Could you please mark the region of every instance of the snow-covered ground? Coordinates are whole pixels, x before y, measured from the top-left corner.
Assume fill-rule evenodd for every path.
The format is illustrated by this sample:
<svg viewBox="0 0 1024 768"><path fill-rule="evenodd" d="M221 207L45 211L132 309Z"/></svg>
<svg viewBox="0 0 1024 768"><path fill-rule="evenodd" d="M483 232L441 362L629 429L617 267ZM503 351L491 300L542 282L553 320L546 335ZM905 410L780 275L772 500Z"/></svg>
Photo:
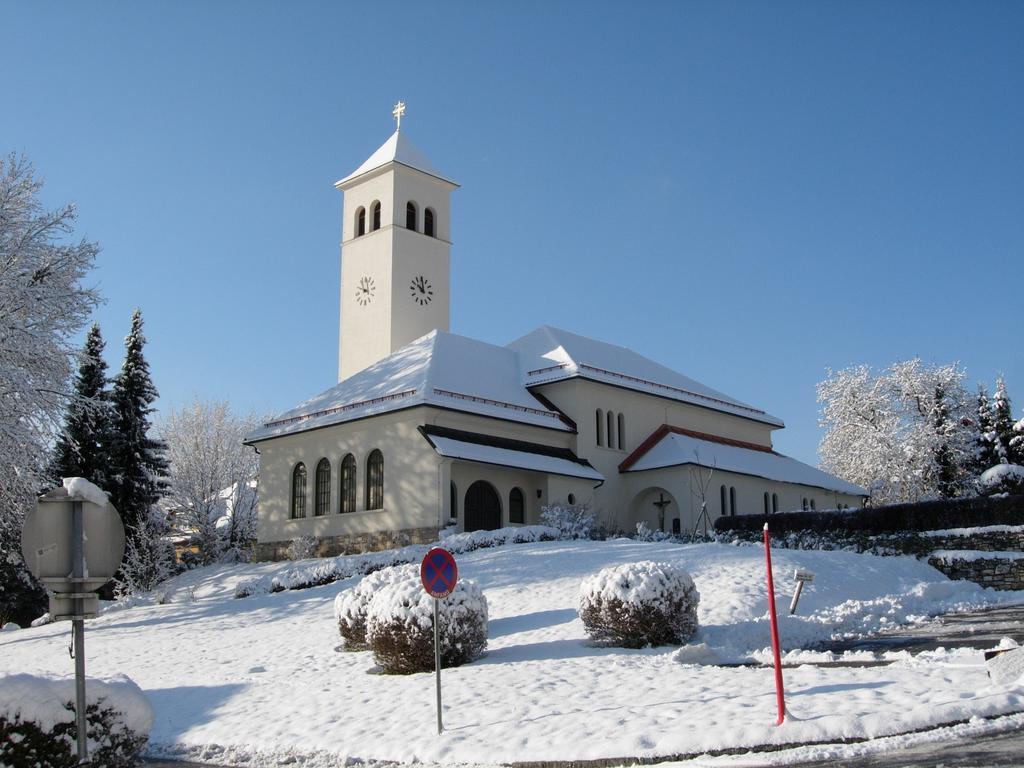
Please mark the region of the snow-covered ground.
<svg viewBox="0 0 1024 768"><path fill-rule="evenodd" d="M332 610L333 597L358 579L310 589L233 599L236 583L286 571L293 563L213 567L187 573L170 582L165 603L112 608L87 624L88 672L101 677L125 673L141 686L157 715L148 753L239 765L270 766L290 758L304 766L342 765L344 758L436 763L485 763L678 755L767 744L821 742L896 734L935 725L1024 710L1024 686L990 684L980 650L892 653L890 666L815 667L834 656L800 649L835 636L868 633L942 612L971 609L1002 602L1024 602L1024 593L1000 593L948 579L925 563L906 557L878 557L848 553L774 550L773 559L785 662L800 665L784 670L789 718L776 728L774 678L769 668L715 666L747 659L770 660L763 550L749 545L647 543L620 539L608 542L543 542L483 549L458 556L460 577L476 580L488 598L490 617L488 654L476 663L443 672L445 733L435 733L434 675L390 676L377 674L370 652L342 653ZM668 561L690 571L701 595L698 635L688 647L631 650L589 645L575 610L580 580L606 566L642 560ZM74 671L67 653L70 624L60 623L0 635L0 673ZM805 586L797 616L788 616L793 570L798 567L815 572L814 582Z"/></svg>

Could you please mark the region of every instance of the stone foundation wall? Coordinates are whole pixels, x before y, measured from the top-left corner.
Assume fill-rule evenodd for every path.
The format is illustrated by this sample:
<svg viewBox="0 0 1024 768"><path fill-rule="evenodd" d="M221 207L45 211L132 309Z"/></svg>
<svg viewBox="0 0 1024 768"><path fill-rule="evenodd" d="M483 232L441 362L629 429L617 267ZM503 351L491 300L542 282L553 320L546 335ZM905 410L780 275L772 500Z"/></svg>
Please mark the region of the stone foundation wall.
<svg viewBox="0 0 1024 768"><path fill-rule="evenodd" d="M324 537L319 539L315 557L331 557L339 555L357 554L401 547L413 544L429 544L438 541L438 528L436 526L395 531L381 531ZM254 553L254 561L278 561L288 559L288 551L291 540L257 543Z"/></svg>
<svg viewBox="0 0 1024 768"><path fill-rule="evenodd" d="M1001 590L1024 590L1024 559L984 558L969 560L951 558L951 559L929 557L928 563L952 579L969 580L983 586Z"/></svg>

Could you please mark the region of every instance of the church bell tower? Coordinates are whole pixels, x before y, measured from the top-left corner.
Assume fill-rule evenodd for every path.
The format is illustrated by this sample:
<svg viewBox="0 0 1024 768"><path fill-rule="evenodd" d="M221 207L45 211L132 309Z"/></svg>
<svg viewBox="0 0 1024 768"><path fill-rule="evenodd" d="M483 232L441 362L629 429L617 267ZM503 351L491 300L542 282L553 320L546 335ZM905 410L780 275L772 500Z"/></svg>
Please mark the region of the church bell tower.
<svg viewBox="0 0 1024 768"><path fill-rule="evenodd" d="M439 174L401 131L401 119L406 106L400 101L393 112L398 127L389 139L355 171L334 184L344 195L342 236L339 356L339 381L344 380L434 329L448 330L450 319L450 194L459 185Z"/></svg>

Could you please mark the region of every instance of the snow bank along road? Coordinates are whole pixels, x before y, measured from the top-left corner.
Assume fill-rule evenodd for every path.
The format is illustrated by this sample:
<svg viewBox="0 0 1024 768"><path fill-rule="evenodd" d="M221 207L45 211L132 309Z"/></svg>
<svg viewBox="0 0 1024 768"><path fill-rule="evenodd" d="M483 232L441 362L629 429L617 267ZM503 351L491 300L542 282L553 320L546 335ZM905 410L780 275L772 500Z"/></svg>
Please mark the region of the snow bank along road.
<svg viewBox="0 0 1024 768"><path fill-rule="evenodd" d="M548 542L483 549L459 556L460 577L478 581L490 603L489 653L476 663L444 672L445 734L435 734L433 675L391 676L376 674L371 653L342 653L332 614L332 598L355 579L307 590L232 599L234 585L243 580L282 572L295 564L264 564L208 568L184 574L171 583L165 603L112 608L87 625L88 671L93 677L125 672L142 687L157 713L148 754L207 763L269 767L288 759L310 768L340 764L346 758L402 762L495 763L669 756L770 745L872 738L1024 710L1024 687L991 685L979 649L886 652L887 666L820 668L812 662L876 659L869 651L836 654L798 650L835 637L864 634L939 613L1024 601L1024 593L996 593L966 582L951 582L927 564L905 557L883 558L839 552L775 551L773 555L786 664L801 665L786 670L788 720L775 728L773 676L766 668L716 665L770 657L762 549L747 545L684 545L617 540L606 542ZM608 565L648 559L676 563L692 573L701 595L699 636L686 647L630 650L589 646L574 607L580 579ZM0 672L70 673L67 623L0 634ZM797 616L787 616L792 571L799 567L815 572L815 581L805 587Z"/></svg>

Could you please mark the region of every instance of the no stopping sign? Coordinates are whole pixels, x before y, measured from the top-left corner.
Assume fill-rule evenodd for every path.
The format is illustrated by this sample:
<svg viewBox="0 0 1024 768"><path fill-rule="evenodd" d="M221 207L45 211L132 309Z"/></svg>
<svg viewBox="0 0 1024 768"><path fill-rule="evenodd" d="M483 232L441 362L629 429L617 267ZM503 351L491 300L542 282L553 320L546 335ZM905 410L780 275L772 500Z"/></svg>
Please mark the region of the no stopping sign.
<svg viewBox="0 0 1024 768"><path fill-rule="evenodd" d="M449 595L454 589L458 579L458 570L457 565L451 553L441 548L432 548L425 556L421 564L420 574L421 582L426 592L435 598L443 598Z"/></svg>

